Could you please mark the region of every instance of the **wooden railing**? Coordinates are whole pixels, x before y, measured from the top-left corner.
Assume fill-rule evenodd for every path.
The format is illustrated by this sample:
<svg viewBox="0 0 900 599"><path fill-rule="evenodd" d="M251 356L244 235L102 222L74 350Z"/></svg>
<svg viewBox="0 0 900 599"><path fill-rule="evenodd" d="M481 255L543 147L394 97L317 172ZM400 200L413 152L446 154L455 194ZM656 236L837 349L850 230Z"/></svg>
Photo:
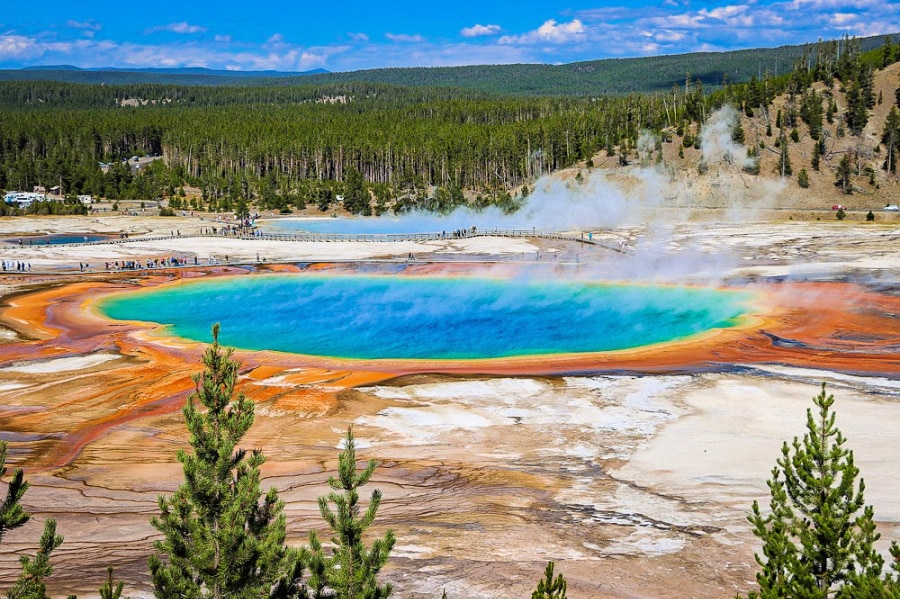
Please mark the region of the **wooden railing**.
<svg viewBox="0 0 900 599"><path fill-rule="evenodd" d="M211 233L146 237L128 237L85 242L76 242L65 244L54 244L59 246L76 245L102 245L138 242L166 241L174 239L201 238L222 238L248 240L262 240L296 242L359 242L380 243L429 241L481 237L534 238L564 240L605 247L620 252L619 248L607 242L603 242L586 233L567 233L551 232L535 229L501 229L497 228L481 229L475 228L447 232L415 233L357 234L296 232L292 233L272 233L259 230L244 233L240 231L224 229Z"/></svg>

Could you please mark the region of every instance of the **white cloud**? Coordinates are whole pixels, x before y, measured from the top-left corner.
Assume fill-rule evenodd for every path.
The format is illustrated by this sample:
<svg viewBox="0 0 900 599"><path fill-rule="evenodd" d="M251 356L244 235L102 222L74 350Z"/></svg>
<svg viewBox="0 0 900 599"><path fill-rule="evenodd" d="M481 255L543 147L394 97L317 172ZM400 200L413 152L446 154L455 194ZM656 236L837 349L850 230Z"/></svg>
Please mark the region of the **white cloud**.
<svg viewBox="0 0 900 599"><path fill-rule="evenodd" d="M298 71L326 66L328 61L352 48L348 45L303 48L286 44L265 49L261 46L251 49L245 46L239 51L232 51L232 47L193 41L159 44L120 43L107 40L81 39L66 42L18 35L0 35L0 63L16 63L20 65L52 64L61 61L87 68L111 66L128 68L157 67L193 67L222 68L238 71L263 70Z"/></svg>
<svg viewBox="0 0 900 599"><path fill-rule="evenodd" d="M368 42L370 38L367 34L363 33L355 33L351 32L347 34L351 41L358 42Z"/></svg>
<svg viewBox="0 0 900 599"><path fill-rule="evenodd" d="M81 22L71 19L66 22L66 27L77 29L87 30L94 31L98 31L102 29L102 26L92 20Z"/></svg>
<svg viewBox="0 0 900 599"><path fill-rule="evenodd" d="M701 17L695 14L680 14L650 18L651 23L660 27L683 28L694 28L700 25L702 21Z"/></svg>
<svg viewBox="0 0 900 599"><path fill-rule="evenodd" d="M790 9L798 10L831 11L838 9L856 9L858 10L883 7L885 4L884 0L792 0L787 5Z"/></svg>
<svg viewBox="0 0 900 599"><path fill-rule="evenodd" d="M266 44L273 45L279 45L285 43L285 38L283 34L277 33L269 37Z"/></svg>
<svg viewBox="0 0 900 599"><path fill-rule="evenodd" d="M748 13L749 5L730 5L716 8L711 10L702 9L697 13L701 19L708 21L714 21L727 26L754 27L754 16Z"/></svg>
<svg viewBox="0 0 900 599"><path fill-rule="evenodd" d="M831 16L830 23L833 25L839 27L845 26L857 19L857 15L850 13L835 13Z"/></svg>
<svg viewBox="0 0 900 599"><path fill-rule="evenodd" d="M37 46L34 39L25 36L17 35L0 35L0 61L5 60L23 57L27 57L37 49Z"/></svg>
<svg viewBox="0 0 900 599"><path fill-rule="evenodd" d="M301 70L308 70L323 67L327 62L327 54L318 54L314 52L301 52L299 64Z"/></svg>
<svg viewBox="0 0 900 599"><path fill-rule="evenodd" d="M724 20L734 16L746 13L746 12L749 7L746 5L730 5L728 6L718 7L712 10L702 9L699 12L700 15L707 18L718 19Z"/></svg>
<svg viewBox="0 0 900 599"><path fill-rule="evenodd" d="M679 42L684 40L688 37L685 33L662 29L648 34L651 37L658 42Z"/></svg>
<svg viewBox="0 0 900 599"><path fill-rule="evenodd" d="M480 44L463 42L451 44L436 44L427 42L414 45L384 44L371 44L360 47L354 47L353 51L331 57L325 67L332 71L348 71L373 68L422 66L433 67L444 67L483 64L509 64L531 62L538 62L537 56L531 53L531 48L516 46L500 46L492 44Z"/></svg>
<svg viewBox="0 0 900 599"><path fill-rule="evenodd" d="M204 32L208 29L202 26L190 25L186 22L176 23L177 24L170 25L170 30L176 33L184 34L199 33Z"/></svg>
<svg viewBox="0 0 900 599"><path fill-rule="evenodd" d="M500 26L492 24L490 25L485 25L477 24L471 27L463 28L460 32L461 35L468 38L486 36L493 36L499 34L501 30Z"/></svg>
<svg viewBox="0 0 900 599"><path fill-rule="evenodd" d="M388 39L395 42L408 43L420 43L425 41L425 38L420 35L400 34L386 33L385 36Z"/></svg>
<svg viewBox="0 0 900 599"><path fill-rule="evenodd" d="M835 39L846 33L858 36L876 35L900 30L900 3L881 0L741 0L706 2L707 7L691 10L687 3L680 1L673 3L664 3L655 9L647 9L647 14L615 24L618 30L608 34L620 40L635 26L640 26L642 35L662 44L661 52L691 52L711 48L717 51L813 42L817 39ZM669 39L670 34L646 36L647 31L657 34L662 31L684 33L683 40Z"/></svg>
<svg viewBox="0 0 900 599"><path fill-rule="evenodd" d="M181 34L186 34L201 33L207 31L207 28L202 26L192 25L186 22L181 22L160 26L151 27L145 30L145 34L150 34L164 31Z"/></svg>
<svg viewBox="0 0 900 599"><path fill-rule="evenodd" d="M756 16L768 13L759 9L755 12L748 12L752 7L748 5L729 5L710 9L700 9L699 11L657 16L649 18L649 22L661 28L680 29L689 29L719 27L754 27Z"/></svg>
<svg viewBox="0 0 900 599"><path fill-rule="evenodd" d="M504 44L536 44L545 43L564 44L583 40L587 30L581 20L575 19L568 23L559 24L552 19L545 22L537 29L519 36L504 36L500 38L499 43Z"/></svg>
<svg viewBox="0 0 900 599"><path fill-rule="evenodd" d="M214 41L222 43L228 43L232 42L232 37L229 35L223 35L219 34L214 36Z"/></svg>

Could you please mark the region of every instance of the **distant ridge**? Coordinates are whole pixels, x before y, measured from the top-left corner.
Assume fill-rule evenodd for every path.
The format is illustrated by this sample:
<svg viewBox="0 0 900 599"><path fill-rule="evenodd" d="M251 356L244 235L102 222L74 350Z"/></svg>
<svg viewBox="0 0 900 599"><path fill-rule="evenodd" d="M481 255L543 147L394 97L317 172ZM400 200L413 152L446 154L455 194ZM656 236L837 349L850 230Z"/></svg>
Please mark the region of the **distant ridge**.
<svg viewBox="0 0 900 599"><path fill-rule="evenodd" d="M96 72L125 73L140 73L182 75L209 75L231 77L265 78L270 77L294 77L315 74L326 74L330 72L322 68L308 71L288 72L274 70L254 71L242 71L222 69L210 69L202 67L162 68L130 68L108 67L85 68L69 65L59 65L57 66L42 66L26 67L18 70L23 71L73 71Z"/></svg>
<svg viewBox="0 0 900 599"><path fill-rule="evenodd" d="M720 87L725 80L735 83L748 82L752 76L777 75L790 71L806 51L813 51L818 41L809 44L718 52L703 52L649 57L604 59L557 65L534 64L491 65L456 67L389 68L311 76L303 83L316 84L358 82L381 83L405 86L455 87L493 93L516 95L550 95L583 96L618 95L670 91L673 86L683 86L687 77L693 82L700 81L706 89ZM882 46L886 35L857 38L863 52ZM900 34L889 34L895 43L900 38Z"/></svg>
<svg viewBox="0 0 900 599"><path fill-rule="evenodd" d="M85 70L79 67L71 65L54 65L52 66L41 66L27 67L19 70L51 71L78 71Z"/></svg>
<svg viewBox="0 0 900 599"><path fill-rule="evenodd" d="M219 86L320 85L350 83L374 83L413 87L433 87L456 88L494 94L526 96L544 95L565 96L594 96L667 91L684 84L687 77L693 82L700 81L706 89L720 87L725 81L737 83L748 82L752 76L777 75L789 71L804 52L813 50L817 42L808 44L718 52L705 52L649 57L606 59L557 65L536 64L482 65L451 67L384 68L349 72L330 72L320 69L303 72L217 70L202 68L84 69L67 65L34 67L16 70L0 70L0 80L38 80L93 84L161 84ZM886 35L857 38L862 51L881 47ZM896 43L900 34L889 34Z"/></svg>
<svg viewBox="0 0 900 599"><path fill-rule="evenodd" d="M284 79L293 79L316 75L329 74L324 68L301 72L285 72L272 70L260 71L236 71L221 69L209 69L200 67L178 68L119 68L113 67L91 68L83 68L71 65L47 65L16 69L0 70L0 81L53 81L75 83L116 85L121 84L165 84L210 86L270 84L273 80Z"/></svg>

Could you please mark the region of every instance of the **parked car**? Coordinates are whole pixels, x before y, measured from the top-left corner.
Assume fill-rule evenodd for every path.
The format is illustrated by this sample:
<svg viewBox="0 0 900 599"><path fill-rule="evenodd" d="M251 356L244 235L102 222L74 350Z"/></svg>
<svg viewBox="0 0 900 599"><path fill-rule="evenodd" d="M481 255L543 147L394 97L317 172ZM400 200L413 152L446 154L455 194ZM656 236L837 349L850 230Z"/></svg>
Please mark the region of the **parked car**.
<svg viewBox="0 0 900 599"><path fill-rule="evenodd" d="M899 206L895 204L891 204L884 207L884 211L887 211L900 212L900 206Z"/></svg>
<svg viewBox="0 0 900 599"><path fill-rule="evenodd" d="M831 207L832 211L845 210L848 208L844 205L836 204Z"/></svg>

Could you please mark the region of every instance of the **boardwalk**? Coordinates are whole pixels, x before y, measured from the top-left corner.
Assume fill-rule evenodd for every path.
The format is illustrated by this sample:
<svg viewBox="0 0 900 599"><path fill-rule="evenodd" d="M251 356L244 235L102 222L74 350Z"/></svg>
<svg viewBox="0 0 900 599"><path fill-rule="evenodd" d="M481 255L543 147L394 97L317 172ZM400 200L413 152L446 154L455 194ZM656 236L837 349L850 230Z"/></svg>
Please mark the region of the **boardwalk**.
<svg viewBox="0 0 900 599"><path fill-rule="evenodd" d="M253 248L255 242L276 242L285 249L292 243L315 244L324 249L320 244L388 244L404 242L444 242L437 245L451 244L479 237L538 239L557 240L617 253L628 253L624 247L608 239L602 240L585 233L570 234L529 229L471 229L430 233L350 234L296 232L280 234L230 228L210 229L182 235L175 229L170 235L124 236L94 241L20 246L10 246L20 250L70 249L110 246L158 246L154 249L144 248L140 257L131 252L120 255L95 255L71 256L72 260L79 259L77 265L57 256L55 265L43 264L32 271L31 262L39 256L19 256L4 263L4 272L39 274L76 270L85 273L152 270L217 265L259 264L269 262L291 263L299 260L289 252L278 257L267 256L261 243L259 251ZM435 247L436 254L429 254L429 248L412 248L413 252L425 252L427 256L415 256L407 245L400 253L408 257L394 256L390 247L371 247L379 255L340 257L341 251L329 252L328 262L395 262L400 259L427 262L504 262L526 260L526 252L504 255L494 255L482 251L460 255L455 253L443 254ZM242 257L212 249L208 243L202 252L207 255L202 259L197 252L173 251L171 241L219 240L246 245ZM580 263L579 253L561 253L555 251L546 255L554 262ZM536 262L542 262L543 249L536 247L533 255ZM303 259L309 261L310 246L305 246ZM155 256L152 267L147 253ZM256 254L256 259L247 255L247 250Z"/></svg>
<svg viewBox="0 0 900 599"><path fill-rule="evenodd" d="M595 239L589 234L582 233L576 234L550 232L534 229L469 229L451 232L416 233L363 234L313 233L306 232L288 233L269 233L258 230L252 232L244 233L231 229L221 229L215 233L183 235L112 239L89 242L57 245L98 245L153 241L181 238L195 238L199 237L296 242L329 243L381 243L435 241L472 238L477 237L506 237L559 240L570 241L602 247L615 251L622 250L612 244Z"/></svg>

